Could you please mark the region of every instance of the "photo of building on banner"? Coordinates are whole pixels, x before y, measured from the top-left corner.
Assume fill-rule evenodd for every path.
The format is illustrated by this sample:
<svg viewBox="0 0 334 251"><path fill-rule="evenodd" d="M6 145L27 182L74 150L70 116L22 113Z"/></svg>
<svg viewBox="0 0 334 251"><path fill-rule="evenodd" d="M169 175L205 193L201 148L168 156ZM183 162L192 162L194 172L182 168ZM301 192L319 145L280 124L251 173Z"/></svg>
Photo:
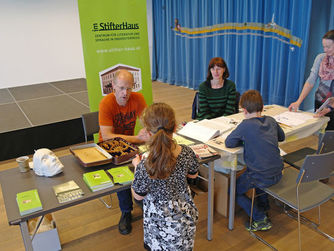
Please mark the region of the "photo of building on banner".
<svg viewBox="0 0 334 251"><path fill-rule="evenodd" d="M99 73L101 87L102 95L105 96L113 91L113 87L112 84L114 80L114 78L117 72L123 69L128 71L133 75L134 79L134 84L133 91L136 92L142 90L141 69L127 65L122 64L118 64L104 70L100 72Z"/></svg>

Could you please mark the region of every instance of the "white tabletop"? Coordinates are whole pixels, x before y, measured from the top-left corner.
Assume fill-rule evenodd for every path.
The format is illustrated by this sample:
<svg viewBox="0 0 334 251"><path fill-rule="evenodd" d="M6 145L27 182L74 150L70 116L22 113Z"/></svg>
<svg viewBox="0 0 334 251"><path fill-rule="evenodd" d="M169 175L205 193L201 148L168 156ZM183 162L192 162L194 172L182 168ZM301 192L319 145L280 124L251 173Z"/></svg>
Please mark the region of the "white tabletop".
<svg viewBox="0 0 334 251"><path fill-rule="evenodd" d="M311 115L312 118L297 126L290 126L280 125L285 133L286 137L285 141L280 143L288 142L303 138L311 135L319 131L324 130L329 120L329 117L313 118L313 113L298 111L300 113ZM243 147L231 148L227 148L224 143L225 139L231 132L236 126L235 124L234 128L225 133L219 137L208 141L207 144L218 149L221 156L221 163L218 164L225 168L232 169L237 168L237 160L236 156L243 153ZM284 112L288 111L287 107L276 105L268 105L264 107L263 115L271 116L273 117ZM225 117L234 120L232 121L241 122L244 118L244 114L242 112Z"/></svg>

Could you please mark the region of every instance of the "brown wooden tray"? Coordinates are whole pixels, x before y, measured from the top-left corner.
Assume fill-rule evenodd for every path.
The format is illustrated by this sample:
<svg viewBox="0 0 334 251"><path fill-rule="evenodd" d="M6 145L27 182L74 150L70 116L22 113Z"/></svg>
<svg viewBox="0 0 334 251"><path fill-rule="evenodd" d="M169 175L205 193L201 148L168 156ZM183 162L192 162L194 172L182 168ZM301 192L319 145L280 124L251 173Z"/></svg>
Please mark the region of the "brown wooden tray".
<svg viewBox="0 0 334 251"><path fill-rule="evenodd" d="M92 144L86 144L78 146L72 147L70 147L70 151L76 158L82 166L87 167L102 165L105 164L114 162L113 161L113 157L102 148L96 144L94 143L90 143ZM76 150L82 149L86 149L87 148L94 148L98 149L101 153L102 154L106 156L106 159L102 160L94 161L86 161L80 156Z"/></svg>
<svg viewBox="0 0 334 251"><path fill-rule="evenodd" d="M129 161L137 154L138 154L139 150L136 146L119 137L116 137L116 138L104 141L97 143L97 144L112 156L112 163L116 164L116 165L128 162ZM122 149L122 151L118 151L114 148Z"/></svg>

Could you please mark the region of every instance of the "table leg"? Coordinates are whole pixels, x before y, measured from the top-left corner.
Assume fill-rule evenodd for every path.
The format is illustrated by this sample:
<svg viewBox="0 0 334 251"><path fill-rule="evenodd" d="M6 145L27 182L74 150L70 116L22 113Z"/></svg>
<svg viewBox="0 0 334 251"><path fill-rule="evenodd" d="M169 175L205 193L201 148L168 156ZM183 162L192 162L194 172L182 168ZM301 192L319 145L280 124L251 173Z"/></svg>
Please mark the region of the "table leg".
<svg viewBox="0 0 334 251"><path fill-rule="evenodd" d="M234 226L235 205L235 199L236 181L236 170L231 170L230 179L230 193L229 210L229 219L228 228L229 230L233 230Z"/></svg>
<svg viewBox="0 0 334 251"><path fill-rule="evenodd" d="M214 161L213 161L209 163L208 178L208 214L207 233L207 240L212 240L213 228L213 214L214 196Z"/></svg>
<svg viewBox="0 0 334 251"><path fill-rule="evenodd" d="M20 223L21 234L22 236L25 248L26 251L33 251L32 242L32 241L29 234L27 223L27 221L24 221Z"/></svg>

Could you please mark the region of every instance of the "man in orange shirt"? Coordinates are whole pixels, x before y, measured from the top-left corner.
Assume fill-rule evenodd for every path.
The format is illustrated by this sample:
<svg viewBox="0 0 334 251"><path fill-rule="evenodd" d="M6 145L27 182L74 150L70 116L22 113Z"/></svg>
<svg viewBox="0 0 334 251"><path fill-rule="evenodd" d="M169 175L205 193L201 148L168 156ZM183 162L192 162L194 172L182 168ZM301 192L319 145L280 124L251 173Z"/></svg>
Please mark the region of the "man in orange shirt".
<svg viewBox="0 0 334 251"><path fill-rule="evenodd" d="M113 83L113 92L104 97L101 101L99 107L100 140L108 140L116 137L120 137L131 143L135 143L137 144L144 143L149 138L145 129L141 130L138 135L134 135L134 131L136 120L147 106L143 94L132 92L134 81L133 75L129 71L121 70L116 73ZM131 193L130 188L117 193L119 201L119 206L122 212L122 215L119 222L119 232L122 234L129 234L132 228L131 223L131 212L133 208Z"/></svg>

